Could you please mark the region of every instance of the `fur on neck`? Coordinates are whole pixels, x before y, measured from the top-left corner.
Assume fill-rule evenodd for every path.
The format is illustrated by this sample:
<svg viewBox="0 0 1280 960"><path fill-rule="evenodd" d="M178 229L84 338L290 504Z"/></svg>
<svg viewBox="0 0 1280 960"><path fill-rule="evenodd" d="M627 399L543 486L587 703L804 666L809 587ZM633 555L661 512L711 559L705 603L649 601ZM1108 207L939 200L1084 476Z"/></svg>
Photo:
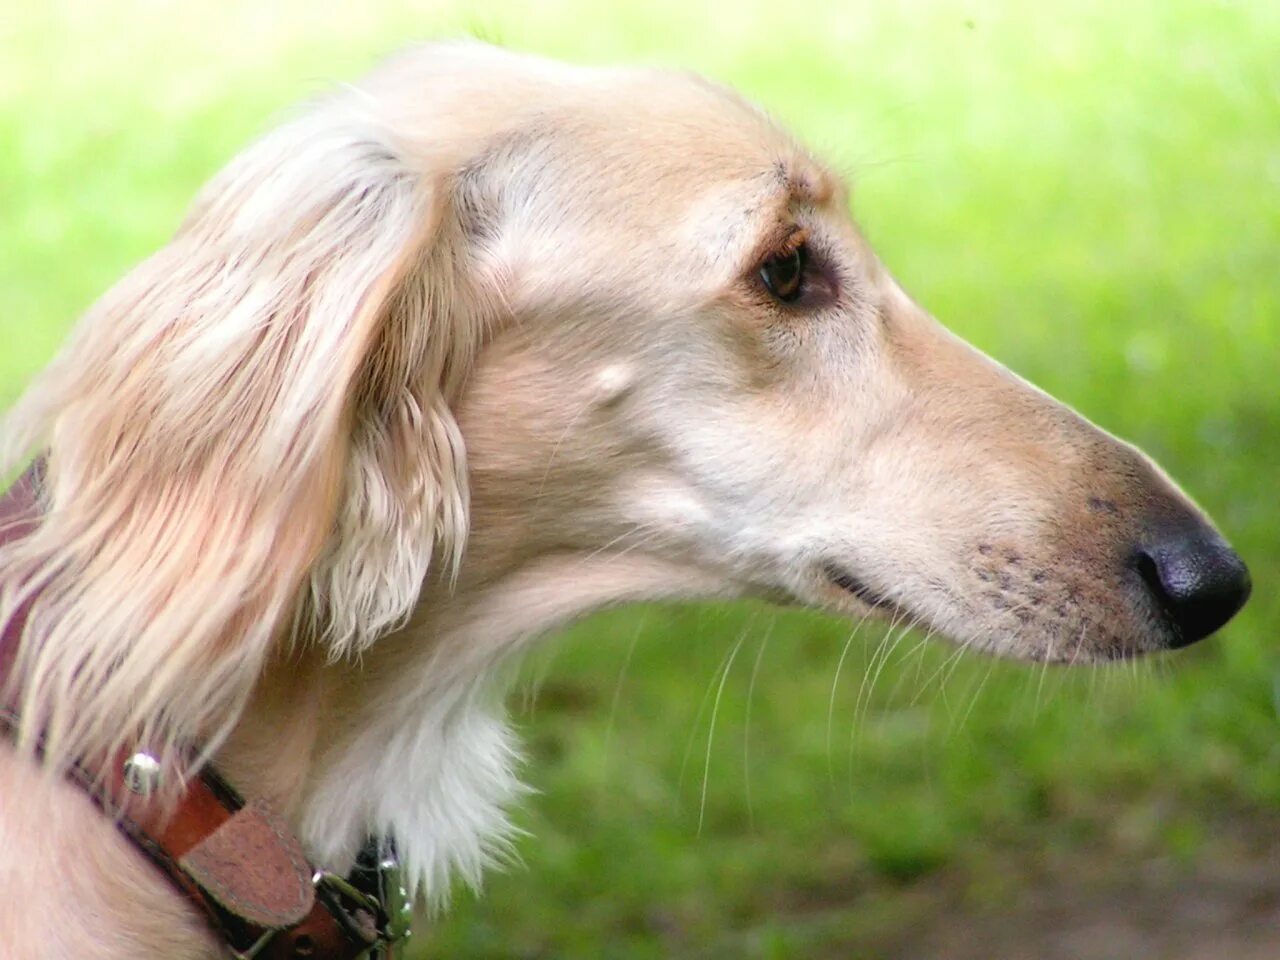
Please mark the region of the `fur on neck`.
<svg viewBox="0 0 1280 960"><path fill-rule="evenodd" d="M348 870L366 835L393 834L415 893L439 908L447 902L453 878L478 888L484 869L512 860L517 833L504 811L525 792L516 775L520 754L501 702L520 654L536 637L605 606L638 600L715 595L726 587L703 572L640 554L608 557L567 554L543 557L476 589L431 588L408 626L378 642L357 661L311 665L326 678L314 687L316 708L302 724L313 733L306 743L283 741L271 732L289 721L266 694L253 703L226 747L224 768L266 793L282 792L311 856L331 869ZM288 682L290 700L298 690L296 678ZM279 670L296 670L296 664L281 664ZM264 689L276 682L269 673Z"/></svg>

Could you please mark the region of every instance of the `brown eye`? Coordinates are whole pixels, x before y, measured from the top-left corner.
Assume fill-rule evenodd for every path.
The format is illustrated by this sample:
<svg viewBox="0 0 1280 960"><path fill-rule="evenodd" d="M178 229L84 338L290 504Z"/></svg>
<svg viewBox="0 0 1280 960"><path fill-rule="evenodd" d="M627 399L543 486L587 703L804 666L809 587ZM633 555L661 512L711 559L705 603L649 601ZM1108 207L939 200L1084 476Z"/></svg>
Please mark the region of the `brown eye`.
<svg viewBox="0 0 1280 960"><path fill-rule="evenodd" d="M802 243L790 252L768 259L760 268L760 276L767 290L780 301L787 303L794 302L802 291L807 256L805 247Z"/></svg>

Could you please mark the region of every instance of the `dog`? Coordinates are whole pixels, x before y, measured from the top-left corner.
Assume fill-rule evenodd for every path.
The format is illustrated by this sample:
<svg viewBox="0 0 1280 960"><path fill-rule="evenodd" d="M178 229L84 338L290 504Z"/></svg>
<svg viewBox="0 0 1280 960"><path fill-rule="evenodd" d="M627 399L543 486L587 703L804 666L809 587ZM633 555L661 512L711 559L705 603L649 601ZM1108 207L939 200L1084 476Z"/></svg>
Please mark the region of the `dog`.
<svg viewBox="0 0 1280 960"><path fill-rule="evenodd" d="M42 456L39 521L0 547L0 625L25 618L6 688L22 719L18 735L0 744L0 937L9 957L202 960L223 955L204 918L61 772L77 759L140 743L165 760L197 747L242 794L274 803L315 865L345 873L368 835L394 836L412 895L439 903L456 877L474 883L511 840L503 809L521 792L501 700L510 662L554 627L605 605L659 599L759 597L852 618L898 617L990 654L1057 662L1103 661L1184 646L1219 629L1248 599L1248 570L1205 516L1152 462L946 332L897 285L850 219L848 187L757 107L694 75L650 69L585 69L461 40L415 48L305 109L245 149L206 186L173 239L91 307L60 354L3 420L1 474Z"/></svg>

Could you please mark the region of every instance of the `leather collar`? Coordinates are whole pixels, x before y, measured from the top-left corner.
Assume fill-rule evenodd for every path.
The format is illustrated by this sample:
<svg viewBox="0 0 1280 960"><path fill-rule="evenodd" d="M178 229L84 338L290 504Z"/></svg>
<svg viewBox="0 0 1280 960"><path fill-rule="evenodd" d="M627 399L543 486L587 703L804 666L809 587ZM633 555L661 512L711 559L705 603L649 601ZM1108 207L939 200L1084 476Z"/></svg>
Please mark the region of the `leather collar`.
<svg viewBox="0 0 1280 960"><path fill-rule="evenodd" d="M164 768L146 752L123 750L118 755L79 759L67 773L117 826L206 916L214 930L236 960L351 960L394 957L397 944L408 936L409 908L391 843L371 840L350 877L342 878L314 868L282 817L265 801L243 798L207 764L190 777ZM26 536L40 524L44 461L39 460L0 499L0 545ZM29 603L0 625L0 687L10 671L26 621ZM20 717L0 702L0 734L15 734Z"/></svg>

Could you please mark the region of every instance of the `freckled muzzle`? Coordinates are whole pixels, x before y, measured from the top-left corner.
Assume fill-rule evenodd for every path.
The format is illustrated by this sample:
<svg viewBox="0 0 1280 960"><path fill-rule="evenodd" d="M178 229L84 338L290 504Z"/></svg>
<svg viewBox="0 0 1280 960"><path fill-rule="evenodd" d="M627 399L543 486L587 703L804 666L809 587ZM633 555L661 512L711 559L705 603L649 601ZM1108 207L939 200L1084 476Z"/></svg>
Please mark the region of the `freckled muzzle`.
<svg viewBox="0 0 1280 960"><path fill-rule="evenodd" d="M1187 512L1179 517L1141 525L1137 533L1104 528L1089 536L1077 530L1070 542L1044 553L1033 543L1014 543L994 539L977 543L967 564L971 580L965 595L973 630L983 648L1004 655L1063 662L1117 659L1190 645L1222 628L1245 604L1252 588L1246 565L1215 529L1197 515Z"/></svg>
<svg viewBox="0 0 1280 960"><path fill-rule="evenodd" d="M1000 652L1037 659L1064 661L1125 658L1146 652L1185 647L1219 630L1244 606L1251 592L1250 575L1243 561L1202 514L1174 490L1138 482L1128 505L1090 498L1088 513L1074 512L1065 535L1046 551L1043 542L978 541L967 565L975 581L969 596L978 616L992 635L1008 640Z"/></svg>
<svg viewBox="0 0 1280 960"><path fill-rule="evenodd" d="M1139 454L1107 459L1116 470L1102 498L1089 498L1087 511L1104 538L1110 538L1114 551L1111 567L1118 592L1128 599L1134 623L1146 627L1148 649L1177 649L1199 641L1221 628L1244 606L1251 592L1251 578L1244 562L1206 516L1152 464Z"/></svg>

